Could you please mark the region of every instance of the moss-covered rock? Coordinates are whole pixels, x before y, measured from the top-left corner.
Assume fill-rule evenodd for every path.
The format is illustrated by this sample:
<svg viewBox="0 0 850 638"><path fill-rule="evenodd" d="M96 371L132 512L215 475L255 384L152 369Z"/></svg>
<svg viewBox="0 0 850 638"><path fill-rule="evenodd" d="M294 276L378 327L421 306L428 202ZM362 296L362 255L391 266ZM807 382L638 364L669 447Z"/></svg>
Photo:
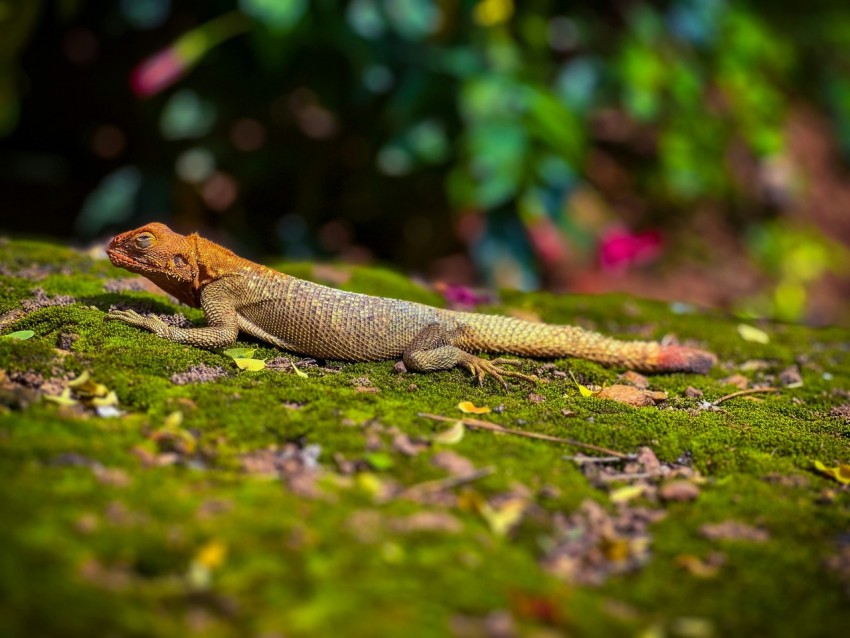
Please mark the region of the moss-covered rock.
<svg viewBox="0 0 850 638"><path fill-rule="evenodd" d="M582 394L569 375L585 386L613 385L621 372L580 360L528 361L523 370L543 379L536 387L513 383L506 394L493 382L479 388L462 370L425 374L397 373L392 363L311 362L243 337L240 343L271 364L260 372L241 372L227 355L180 345L102 317L115 303L203 323L202 313L123 281L127 273L69 249L33 242L0 243L0 331L33 330L31 340L0 339L0 636L174 635L413 636L533 635L786 636L843 635L850 622L850 499L846 485L812 470L814 459L831 466L850 463L850 338L846 330L758 324L771 337L768 344L746 342L737 331L738 320L619 296L601 298L505 293L501 305L482 310L536 315L548 322L583 324L625 338L671 336L716 351L722 363L708 376L674 375L649 377L650 389L669 395L659 406L638 408ZM439 304L436 293L383 270L302 264L280 267L293 274L367 293ZM490 414L469 416L509 428L606 448L614 458L588 464L579 453L605 457L605 452L469 427L443 444L438 435L453 426L420 414L461 418L461 401L492 408ZM686 491L658 490L675 478L697 486ZM780 388L723 399L741 388ZM85 371L91 381L73 383Z"/></svg>

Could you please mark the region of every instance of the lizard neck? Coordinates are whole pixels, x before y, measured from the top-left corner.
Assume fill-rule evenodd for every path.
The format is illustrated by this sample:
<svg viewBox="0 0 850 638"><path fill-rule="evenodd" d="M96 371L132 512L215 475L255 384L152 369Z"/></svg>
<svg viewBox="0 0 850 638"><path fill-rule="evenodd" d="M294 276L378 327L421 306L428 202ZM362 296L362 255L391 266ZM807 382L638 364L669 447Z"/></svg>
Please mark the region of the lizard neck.
<svg viewBox="0 0 850 638"><path fill-rule="evenodd" d="M193 269L195 274L190 293L191 299L190 304L200 308L201 293L206 286L222 278L230 276L243 276L250 272L261 271L266 272L266 268L241 257L224 247L201 237L195 233L188 237L192 244L195 263Z"/></svg>

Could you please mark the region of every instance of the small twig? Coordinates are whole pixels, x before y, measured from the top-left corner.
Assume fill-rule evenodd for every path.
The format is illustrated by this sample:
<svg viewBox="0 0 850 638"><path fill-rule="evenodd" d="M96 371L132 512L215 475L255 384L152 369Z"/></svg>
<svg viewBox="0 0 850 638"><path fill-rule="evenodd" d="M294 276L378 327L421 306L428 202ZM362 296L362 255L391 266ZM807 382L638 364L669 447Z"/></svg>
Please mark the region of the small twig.
<svg viewBox="0 0 850 638"><path fill-rule="evenodd" d="M734 398L745 395L760 393L766 393L781 392L782 388L768 387L763 388L754 388L737 391L722 397L711 403L716 406L722 402Z"/></svg>
<svg viewBox="0 0 850 638"><path fill-rule="evenodd" d="M579 464L595 464L616 463L624 460L622 456L591 457L589 456L563 456L561 459L575 462ZM626 458L630 460L636 459L636 455L627 455Z"/></svg>
<svg viewBox="0 0 850 638"><path fill-rule="evenodd" d="M660 472L644 472L642 473L634 473L632 474L624 473L608 475L602 474L595 478L602 482L610 482L623 480L624 481L639 480L657 477L660 476Z"/></svg>
<svg viewBox="0 0 850 638"><path fill-rule="evenodd" d="M490 466L486 466L466 474L428 481L413 485L390 497L382 500L384 502L397 498L408 497L414 497L425 494L429 494L444 491L479 480L494 473L496 468Z"/></svg>
<svg viewBox="0 0 850 638"><path fill-rule="evenodd" d="M515 430L477 419L465 418L460 419L427 413L418 413L418 416L438 421L449 422L455 422L459 421L468 427L488 430L505 434L510 434L530 438L560 443L568 445L592 450L604 453L610 456L615 456L621 459L630 459L629 455L603 447L585 443L569 439L538 433Z"/></svg>

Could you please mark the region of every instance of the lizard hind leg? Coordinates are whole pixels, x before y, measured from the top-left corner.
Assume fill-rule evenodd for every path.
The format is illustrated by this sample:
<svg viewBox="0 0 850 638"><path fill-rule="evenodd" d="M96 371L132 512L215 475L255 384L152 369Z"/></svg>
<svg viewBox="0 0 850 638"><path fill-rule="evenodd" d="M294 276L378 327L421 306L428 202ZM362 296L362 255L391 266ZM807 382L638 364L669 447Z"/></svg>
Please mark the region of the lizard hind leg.
<svg viewBox="0 0 850 638"><path fill-rule="evenodd" d="M403 354L403 360L408 369L419 372L424 372L450 369L458 366L467 369L482 385L487 374L493 377L507 390L506 377L521 379L533 383L539 380L535 377L512 370L504 369L505 365L518 365L522 361L500 358L489 360L480 358L453 345L453 333L437 323L433 323L425 327L406 348Z"/></svg>

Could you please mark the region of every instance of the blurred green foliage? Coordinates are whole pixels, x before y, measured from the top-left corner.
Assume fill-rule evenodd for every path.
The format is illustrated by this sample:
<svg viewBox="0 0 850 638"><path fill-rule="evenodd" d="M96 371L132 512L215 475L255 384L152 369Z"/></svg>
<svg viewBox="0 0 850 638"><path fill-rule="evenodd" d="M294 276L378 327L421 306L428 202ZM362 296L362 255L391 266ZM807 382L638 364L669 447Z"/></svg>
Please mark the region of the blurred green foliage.
<svg viewBox="0 0 850 638"><path fill-rule="evenodd" d="M788 124L794 105L802 101L829 115L844 149L850 151L850 84L841 72L849 62L850 11L838 2L823 2L799 19L781 3L769 6L724 0L567 4L545 0L249 0L198 3L163 0L111 3L71 0L52 5L34 0L0 0L0 134L21 144L38 121L19 120L25 53L37 57L39 20L65 36L64 53L77 67L105 74L90 90L122 115L114 127L102 107L79 132L79 145L101 157L75 225L80 236L92 236L169 211L186 225L200 226L219 215L231 232L294 257L349 255L351 246L364 246L382 257L418 265L426 254L445 254L463 244L491 282L526 287L562 283L574 271L593 266L610 228L623 225L635 232L660 228L671 238L664 250L675 253L676 239L708 204L731 234L751 238L749 254L774 283L776 292L749 303L748 309L793 320L806 316L806 284L844 265L840 247L829 245L813 223L804 222L809 252L841 258L809 260L800 271L784 260L786 244L774 238L795 234L803 177L790 157ZM85 59L86 42L102 51L118 51L108 62ZM132 42L124 49L116 42L129 34ZM622 267L633 265L626 250Z"/></svg>

